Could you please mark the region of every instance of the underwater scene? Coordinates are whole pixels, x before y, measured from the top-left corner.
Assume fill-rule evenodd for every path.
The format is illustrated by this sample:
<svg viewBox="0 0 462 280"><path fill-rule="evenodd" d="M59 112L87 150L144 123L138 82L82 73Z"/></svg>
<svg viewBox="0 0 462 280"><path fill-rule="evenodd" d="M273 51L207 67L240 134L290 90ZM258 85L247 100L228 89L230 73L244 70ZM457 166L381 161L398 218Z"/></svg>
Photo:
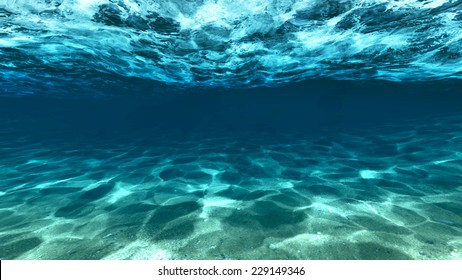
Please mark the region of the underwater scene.
<svg viewBox="0 0 462 280"><path fill-rule="evenodd" d="M371 259L462 260L462 1L440 0L245 0L0 0L0 259L41 259L225 260L260 259L293 260L367 260Z"/></svg>

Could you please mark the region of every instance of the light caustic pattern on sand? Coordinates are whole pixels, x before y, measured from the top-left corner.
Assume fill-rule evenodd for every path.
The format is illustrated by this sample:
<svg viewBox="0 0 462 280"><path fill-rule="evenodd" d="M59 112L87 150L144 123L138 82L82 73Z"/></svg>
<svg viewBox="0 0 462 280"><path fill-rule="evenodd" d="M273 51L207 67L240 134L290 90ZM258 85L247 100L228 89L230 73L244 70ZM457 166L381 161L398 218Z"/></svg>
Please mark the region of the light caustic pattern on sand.
<svg viewBox="0 0 462 280"><path fill-rule="evenodd" d="M0 258L5 259L315 259L462 259L462 141L460 117L449 116L444 118L411 122L390 128L385 126L368 130L307 137L289 135L284 138L269 136L242 139L230 136L159 140L147 147L133 141L132 145L108 143L33 142L26 138L17 138L5 129L0 146L0 229Z"/></svg>

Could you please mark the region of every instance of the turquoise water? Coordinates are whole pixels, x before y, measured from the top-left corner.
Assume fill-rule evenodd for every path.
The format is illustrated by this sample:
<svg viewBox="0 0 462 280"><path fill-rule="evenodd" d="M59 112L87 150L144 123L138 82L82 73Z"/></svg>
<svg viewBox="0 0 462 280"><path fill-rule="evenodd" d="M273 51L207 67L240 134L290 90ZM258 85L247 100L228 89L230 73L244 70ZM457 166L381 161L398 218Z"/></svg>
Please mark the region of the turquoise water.
<svg viewBox="0 0 462 280"><path fill-rule="evenodd" d="M462 259L462 1L296 0L229 1L225 0L37 0L0 0L0 259L444 259Z"/></svg>
<svg viewBox="0 0 462 280"><path fill-rule="evenodd" d="M462 117L454 103L439 97L431 103L433 109L443 107L447 113L400 112L397 100L383 96L379 106L372 105L380 95L364 99L364 107L344 107L334 121L329 114L304 110L312 105L297 109L296 104L314 103L314 95L299 95L246 92L254 99L264 98L261 103L246 103L250 108L242 108L246 97L227 96L225 111L216 100L204 106L217 92L195 95L194 101L185 95L174 98L174 102L159 107L167 109L161 113L147 99L136 102L106 100L6 99L0 145L0 194L1 258L6 259L462 259L462 163L460 155L462 144ZM388 102L393 105L394 113L371 113ZM184 110L171 104L188 104L188 115L178 114ZM284 125L288 118L293 120L291 125ZM366 119L361 123L355 113ZM280 101L264 104L264 100ZM356 99L361 92L349 97Z"/></svg>

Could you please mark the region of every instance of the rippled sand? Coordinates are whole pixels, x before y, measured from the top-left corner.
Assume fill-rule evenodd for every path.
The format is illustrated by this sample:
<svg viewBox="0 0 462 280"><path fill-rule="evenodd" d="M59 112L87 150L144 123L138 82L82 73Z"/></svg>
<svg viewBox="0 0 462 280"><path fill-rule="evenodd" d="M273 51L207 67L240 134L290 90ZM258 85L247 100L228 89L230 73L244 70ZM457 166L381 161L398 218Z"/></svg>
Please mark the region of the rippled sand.
<svg viewBox="0 0 462 280"><path fill-rule="evenodd" d="M228 135L212 136L164 137L118 141L51 140L38 142L27 137L18 137L6 129L1 130L0 155L0 259L462 259L462 119L457 116L440 116L404 122L398 125L306 135L286 135L252 134L248 137Z"/></svg>

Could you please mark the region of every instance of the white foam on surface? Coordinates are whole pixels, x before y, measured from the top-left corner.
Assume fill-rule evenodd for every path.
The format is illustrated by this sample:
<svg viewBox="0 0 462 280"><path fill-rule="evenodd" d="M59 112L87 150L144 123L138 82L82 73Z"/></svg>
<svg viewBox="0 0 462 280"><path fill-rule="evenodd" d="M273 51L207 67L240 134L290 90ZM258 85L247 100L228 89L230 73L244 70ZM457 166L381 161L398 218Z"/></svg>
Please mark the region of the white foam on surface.
<svg viewBox="0 0 462 280"><path fill-rule="evenodd" d="M5 9L12 14L1 19L6 27L0 27L6 34L0 40L0 46L27 51L24 58L2 54L6 64L19 59L22 67L40 67L27 62L32 61L69 73L78 67L85 67L87 71L107 72L126 77L138 77L171 83L228 84L278 83L317 77L332 77L340 79L377 78L395 81L410 80L427 80L447 78L461 78L460 45L462 30L458 14L462 4L451 1L406 1L358 0L325 2L320 0L306 1L274 1L270 0L252 1L188 1L184 0L152 1L67 0L43 2L19 0L6 2ZM83 66L81 62L89 59L82 51L93 54L91 62ZM199 73L194 71L196 66L208 71ZM50 42L50 38L60 38L54 43ZM438 38L429 42L427 38Z"/></svg>

